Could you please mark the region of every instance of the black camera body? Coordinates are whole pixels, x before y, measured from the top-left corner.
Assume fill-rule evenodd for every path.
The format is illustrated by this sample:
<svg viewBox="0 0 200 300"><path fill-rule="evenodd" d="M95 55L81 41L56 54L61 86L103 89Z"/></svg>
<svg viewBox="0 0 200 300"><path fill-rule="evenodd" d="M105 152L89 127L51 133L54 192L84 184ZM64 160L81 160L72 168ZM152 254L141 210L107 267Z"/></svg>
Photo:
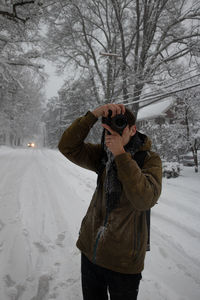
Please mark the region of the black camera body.
<svg viewBox="0 0 200 300"><path fill-rule="evenodd" d="M121 135L122 135L124 129L128 124L128 122L126 116L122 114L117 114L115 117L111 118L112 112L110 109L109 112L108 117L102 117L102 124L106 124L111 127L111 129L115 131ZM108 134L110 134L109 131Z"/></svg>

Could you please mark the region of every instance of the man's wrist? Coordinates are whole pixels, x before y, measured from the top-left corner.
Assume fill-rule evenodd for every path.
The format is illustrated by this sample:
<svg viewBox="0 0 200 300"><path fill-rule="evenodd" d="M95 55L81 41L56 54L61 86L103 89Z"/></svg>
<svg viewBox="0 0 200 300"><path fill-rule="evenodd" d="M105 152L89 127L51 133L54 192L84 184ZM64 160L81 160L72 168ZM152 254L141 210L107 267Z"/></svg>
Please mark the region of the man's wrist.
<svg viewBox="0 0 200 300"><path fill-rule="evenodd" d="M115 153L114 156L115 157L124 153L125 153L127 152L123 149L119 150L121 151Z"/></svg>
<svg viewBox="0 0 200 300"><path fill-rule="evenodd" d="M99 117L99 116L95 110L90 112L97 118Z"/></svg>

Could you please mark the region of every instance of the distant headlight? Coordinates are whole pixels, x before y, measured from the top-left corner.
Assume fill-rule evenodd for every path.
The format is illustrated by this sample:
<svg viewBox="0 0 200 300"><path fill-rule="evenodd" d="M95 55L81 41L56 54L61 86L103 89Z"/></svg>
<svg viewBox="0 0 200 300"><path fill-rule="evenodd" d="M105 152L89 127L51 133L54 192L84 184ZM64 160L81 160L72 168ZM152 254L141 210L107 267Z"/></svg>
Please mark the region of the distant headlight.
<svg viewBox="0 0 200 300"><path fill-rule="evenodd" d="M27 146L29 147L33 147L34 148L35 147L35 143L28 143Z"/></svg>

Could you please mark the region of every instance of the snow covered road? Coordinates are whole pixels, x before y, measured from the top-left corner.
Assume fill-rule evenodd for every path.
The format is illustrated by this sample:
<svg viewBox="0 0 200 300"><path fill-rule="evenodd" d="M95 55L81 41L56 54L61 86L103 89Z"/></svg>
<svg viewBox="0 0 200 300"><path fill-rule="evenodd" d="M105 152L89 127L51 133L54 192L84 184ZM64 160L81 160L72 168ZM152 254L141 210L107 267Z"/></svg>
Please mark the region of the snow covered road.
<svg viewBox="0 0 200 300"><path fill-rule="evenodd" d="M80 270L80 255L75 245L81 220L87 208L95 186L96 180L95 174L71 164L57 151L42 149L13 149L0 147L0 154L0 290L0 300L76 300L81 299ZM194 173L193 168L185 168L179 178L173 179L164 179L162 195L158 204L152 210L151 251L147 253L143 275L138 300L200 300L200 175Z"/></svg>

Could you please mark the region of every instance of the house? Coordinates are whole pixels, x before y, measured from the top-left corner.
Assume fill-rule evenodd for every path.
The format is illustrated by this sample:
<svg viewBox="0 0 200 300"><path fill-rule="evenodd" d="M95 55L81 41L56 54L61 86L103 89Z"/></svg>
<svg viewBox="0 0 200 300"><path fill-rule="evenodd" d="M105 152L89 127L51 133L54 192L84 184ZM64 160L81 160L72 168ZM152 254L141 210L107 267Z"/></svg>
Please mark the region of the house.
<svg viewBox="0 0 200 300"><path fill-rule="evenodd" d="M167 123L169 124L173 122L174 116L173 107L176 101L173 97L169 97L154 103L153 103L139 109L137 117L137 123L139 127L144 125L147 124L150 120L155 122L158 124L162 124Z"/></svg>

